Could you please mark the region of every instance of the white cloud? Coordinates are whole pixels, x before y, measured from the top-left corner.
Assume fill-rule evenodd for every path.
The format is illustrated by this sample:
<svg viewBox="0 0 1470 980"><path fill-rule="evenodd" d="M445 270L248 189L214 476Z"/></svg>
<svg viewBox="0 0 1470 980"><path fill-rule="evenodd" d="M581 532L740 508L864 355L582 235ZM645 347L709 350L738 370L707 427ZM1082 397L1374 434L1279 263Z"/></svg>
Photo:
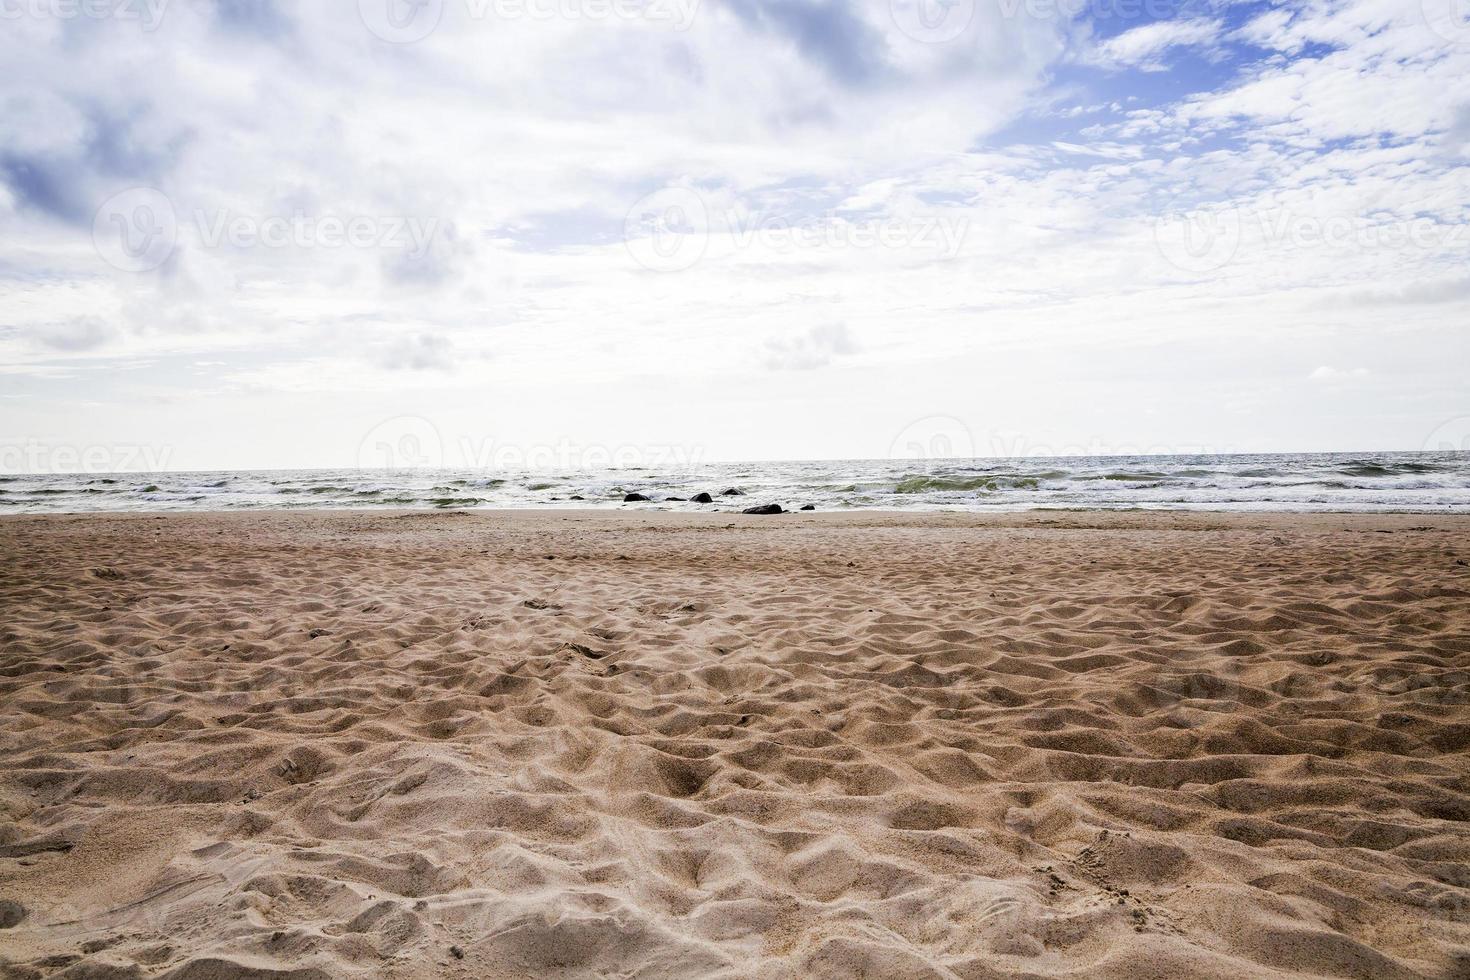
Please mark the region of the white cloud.
<svg viewBox="0 0 1470 980"><path fill-rule="evenodd" d="M1167 67L1165 57L1173 48L1197 46L1208 47L1218 40L1222 31L1221 22L1214 20L1199 19L1195 20L1161 20L1137 27L1107 39L1097 46L1092 58L1097 63L1114 68L1133 67L1151 71L1164 71Z"/></svg>
<svg viewBox="0 0 1470 980"><path fill-rule="evenodd" d="M1050 143L1053 147L1064 152L1082 155L1088 155L1122 160L1131 159L1137 159L1143 155L1143 148L1136 145L1128 145L1116 143L1100 143L1087 146L1057 140Z"/></svg>
<svg viewBox="0 0 1470 980"><path fill-rule="evenodd" d="M1309 380L1316 382L1342 382L1366 377L1371 373L1365 368L1340 369L1327 365L1316 367L1308 376Z"/></svg>

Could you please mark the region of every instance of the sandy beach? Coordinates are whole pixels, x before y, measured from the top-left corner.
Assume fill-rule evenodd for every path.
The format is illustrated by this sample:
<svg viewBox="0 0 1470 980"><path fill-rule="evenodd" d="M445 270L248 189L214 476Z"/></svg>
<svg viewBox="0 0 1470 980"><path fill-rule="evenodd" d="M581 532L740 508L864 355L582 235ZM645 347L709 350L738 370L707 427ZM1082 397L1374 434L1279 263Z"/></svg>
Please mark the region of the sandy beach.
<svg viewBox="0 0 1470 980"><path fill-rule="evenodd" d="M1002 516L815 513L774 517L563 511L49 516L0 519L0 972L4 977L1128 977L1468 977L1470 964L1470 518L1417 516L1038 513Z"/></svg>

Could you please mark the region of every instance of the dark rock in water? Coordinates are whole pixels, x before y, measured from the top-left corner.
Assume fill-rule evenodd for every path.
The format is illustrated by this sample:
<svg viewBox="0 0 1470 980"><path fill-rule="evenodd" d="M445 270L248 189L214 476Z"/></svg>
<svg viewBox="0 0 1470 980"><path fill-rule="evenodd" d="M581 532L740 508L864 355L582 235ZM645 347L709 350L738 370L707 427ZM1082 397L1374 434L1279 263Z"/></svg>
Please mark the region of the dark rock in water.
<svg viewBox="0 0 1470 980"><path fill-rule="evenodd" d="M651 498L636 492L634 493L628 493L623 497L624 502L643 502L650 501Z"/></svg>
<svg viewBox="0 0 1470 980"><path fill-rule="evenodd" d="M772 515L785 513L784 509L778 504L768 504L744 509L741 513L755 515Z"/></svg>
<svg viewBox="0 0 1470 980"><path fill-rule="evenodd" d="M575 500L580 501L586 499L581 495L572 495L567 499L571 500Z"/></svg>
<svg viewBox="0 0 1470 980"><path fill-rule="evenodd" d="M700 503L712 503L714 498L707 492L701 492L690 498L691 502Z"/></svg>
<svg viewBox="0 0 1470 980"><path fill-rule="evenodd" d="M745 495L745 492L737 488L729 488L721 492L721 496L741 496Z"/></svg>
<svg viewBox="0 0 1470 980"><path fill-rule="evenodd" d="M814 511L818 508L814 504L809 503L804 505L799 509L802 511Z"/></svg>
<svg viewBox="0 0 1470 980"><path fill-rule="evenodd" d="M677 497L666 497L664 502L685 502L687 498Z"/></svg>

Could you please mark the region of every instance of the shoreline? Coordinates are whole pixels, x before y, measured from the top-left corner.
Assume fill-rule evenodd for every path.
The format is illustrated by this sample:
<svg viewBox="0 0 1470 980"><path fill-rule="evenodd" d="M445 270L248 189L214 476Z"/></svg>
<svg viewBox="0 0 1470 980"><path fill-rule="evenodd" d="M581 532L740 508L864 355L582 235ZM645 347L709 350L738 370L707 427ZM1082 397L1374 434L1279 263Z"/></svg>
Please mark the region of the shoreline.
<svg viewBox="0 0 1470 980"><path fill-rule="evenodd" d="M629 495L651 507L694 508L693 497L713 497L715 506L778 505L794 509L810 504L823 511L876 509L924 512L1025 512L1033 510L1108 509L1231 511L1470 513L1470 452L1435 451L1212 456L804 461L686 466L656 464L628 469L580 466L542 471L508 468L338 469L202 471L126 476L39 474L0 478L0 512L21 505L31 512L150 509L433 509L621 509ZM725 496L730 487L745 493Z"/></svg>
<svg viewBox="0 0 1470 980"><path fill-rule="evenodd" d="M1204 508L1091 507L1040 507L1027 510L918 510L911 508L854 507L846 510L787 510L780 514L743 514L738 510L615 510L611 507L263 507L232 510L85 510L44 513L0 513L0 525L38 520L136 520L179 519L227 520L368 517L478 517L495 520L582 519L613 520L673 520L697 525L737 519L757 525L775 522L840 523L904 522L916 524L1013 526L1022 523L1050 523L1058 517L1101 520L1183 520L1198 516L1247 524L1257 519L1264 523L1324 520L1442 520L1453 523L1470 521L1470 511L1414 510L1208 510Z"/></svg>

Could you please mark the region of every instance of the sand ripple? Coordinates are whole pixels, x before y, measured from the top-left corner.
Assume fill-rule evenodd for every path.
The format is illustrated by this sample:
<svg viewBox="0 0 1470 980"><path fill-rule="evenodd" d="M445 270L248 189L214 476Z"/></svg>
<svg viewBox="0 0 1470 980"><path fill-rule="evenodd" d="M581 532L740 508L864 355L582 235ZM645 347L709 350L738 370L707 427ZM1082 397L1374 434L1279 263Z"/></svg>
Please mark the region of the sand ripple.
<svg viewBox="0 0 1470 980"><path fill-rule="evenodd" d="M1421 517L1025 516L625 517L588 515L197 515L0 520L0 975L89 977L570 976L889 977L1470 977L1470 521Z"/></svg>

